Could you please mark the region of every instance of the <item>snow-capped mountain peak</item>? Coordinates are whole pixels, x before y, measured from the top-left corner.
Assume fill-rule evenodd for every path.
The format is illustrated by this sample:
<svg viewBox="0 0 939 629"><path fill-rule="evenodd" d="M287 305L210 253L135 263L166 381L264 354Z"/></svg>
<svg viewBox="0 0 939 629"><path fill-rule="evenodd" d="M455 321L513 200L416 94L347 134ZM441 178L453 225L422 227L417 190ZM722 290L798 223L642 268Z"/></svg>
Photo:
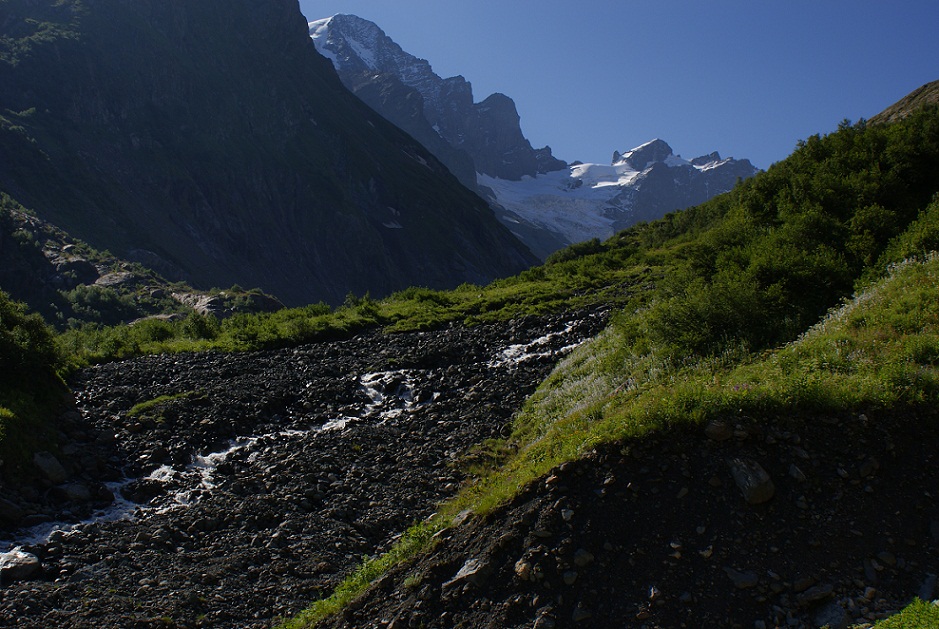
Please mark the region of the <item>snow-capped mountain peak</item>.
<svg viewBox="0 0 939 629"><path fill-rule="evenodd" d="M375 24L356 16L339 14L332 17L308 22L309 32L319 52L331 60L344 84L374 108L416 137L430 130L449 145L446 149L431 151L455 173L464 165L454 155L454 151L463 151L474 162L476 171L511 179L566 168L566 163L553 157L549 147L534 149L522 133L514 101L505 95L495 94L478 103L474 103L471 84L461 76L442 78L434 73L429 62L404 51ZM423 121L416 120L413 111L406 122L401 111L401 99L417 100L414 95L404 96L404 92L393 88L394 83L417 91L423 106ZM393 91L400 96L392 102L381 98ZM476 182L464 182L474 188Z"/></svg>
<svg viewBox="0 0 939 629"><path fill-rule="evenodd" d="M656 139L624 152L615 151L610 165L574 162L567 170L525 177L520 181L509 181L478 174L480 184L491 191L490 199L504 211L498 217L521 237L523 225L529 234L539 228L554 235L556 242L571 244L592 238L605 238L637 222L658 218L665 213L700 203L733 187L738 179L750 177L758 171L748 160L721 159L717 152L688 161L675 154L666 142ZM537 243L526 240L535 253L544 256L551 252Z"/></svg>
<svg viewBox="0 0 939 629"><path fill-rule="evenodd" d="M683 160L678 156L674 155L672 148L664 141L660 139L655 139L621 154L619 151L614 151L612 165L627 164L636 170L644 170L651 162L663 162L671 166L676 166L689 163Z"/></svg>
<svg viewBox="0 0 939 629"><path fill-rule="evenodd" d="M426 99L439 90L442 79L434 73L429 62L406 52L374 23L354 15L338 14L330 17L308 22L309 33L318 51L331 60L341 76L364 72L393 74L405 84L418 89Z"/></svg>

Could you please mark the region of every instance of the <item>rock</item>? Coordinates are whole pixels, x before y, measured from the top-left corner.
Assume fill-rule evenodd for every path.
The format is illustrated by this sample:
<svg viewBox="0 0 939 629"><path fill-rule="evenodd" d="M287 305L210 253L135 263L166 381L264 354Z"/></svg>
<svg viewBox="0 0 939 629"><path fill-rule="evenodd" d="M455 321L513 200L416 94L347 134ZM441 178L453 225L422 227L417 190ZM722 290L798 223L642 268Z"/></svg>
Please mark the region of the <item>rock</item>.
<svg viewBox="0 0 939 629"><path fill-rule="evenodd" d="M23 551L18 548L5 553L0 554L0 582L5 583L11 583L17 581L27 580L37 575L41 569L41 564L38 558L34 555Z"/></svg>
<svg viewBox="0 0 939 629"><path fill-rule="evenodd" d="M820 608L814 617L815 626L820 627L826 627L829 629L845 629L848 625L849 619L844 609L837 602L830 602Z"/></svg>
<svg viewBox="0 0 939 629"><path fill-rule="evenodd" d="M62 487L66 498L70 501L75 502L89 502L92 498L92 494L90 490L86 485L79 483L70 483Z"/></svg>
<svg viewBox="0 0 939 629"><path fill-rule="evenodd" d="M24 514L23 510L16 504L6 499L0 498L0 523L4 523L14 525L18 523L23 518Z"/></svg>
<svg viewBox="0 0 939 629"><path fill-rule="evenodd" d="M715 441L721 442L731 438L733 435L733 429L727 422L719 420L712 420L705 426L705 433L707 437Z"/></svg>
<svg viewBox="0 0 939 629"><path fill-rule="evenodd" d="M868 458L859 465L858 469L860 477L865 478L870 476L879 469L879 462L873 458Z"/></svg>
<svg viewBox="0 0 939 629"><path fill-rule="evenodd" d="M481 587L493 570L491 563L485 560L478 558L469 558L463 565L454 577L442 586L446 588L460 583L464 581L468 582L478 587Z"/></svg>
<svg viewBox="0 0 939 629"><path fill-rule="evenodd" d="M586 609L579 603L578 603L573 612L572 617L573 622L578 623L589 619L592 617L592 613Z"/></svg>
<svg viewBox="0 0 939 629"><path fill-rule="evenodd" d="M924 601L929 601L933 600L936 593L937 579L937 575L933 574L928 574L920 587L917 596Z"/></svg>
<svg viewBox="0 0 939 629"><path fill-rule="evenodd" d="M578 567L582 568L587 566L591 564L594 560L594 555L588 551L584 549L578 549L575 553L573 558L574 564Z"/></svg>
<svg viewBox="0 0 939 629"><path fill-rule="evenodd" d="M804 482L807 478L804 473L799 467L794 464L791 464L788 472L791 477L796 480L800 482Z"/></svg>
<svg viewBox="0 0 939 629"><path fill-rule="evenodd" d="M755 572L749 571L742 572L730 567L724 567L724 571L733 582L738 589L744 589L751 588L757 585L759 578Z"/></svg>
<svg viewBox="0 0 939 629"><path fill-rule="evenodd" d="M775 487L768 474L759 463L751 460L737 459L732 459L728 462L733 477L738 487L749 504L760 504L771 500L775 493Z"/></svg>
<svg viewBox="0 0 939 629"><path fill-rule="evenodd" d="M48 451L36 452L33 457L34 463L47 480L56 485L64 483L68 478L68 474L65 469L56 457Z"/></svg>
<svg viewBox="0 0 939 629"><path fill-rule="evenodd" d="M527 581L531 578L532 570L532 564L525 559L521 559L514 564L514 572L519 579L523 581Z"/></svg>
<svg viewBox="0 0 939 629"><path fill-rule="evenodd" d="M122 489L121 494L128 500L141 504L145 504L149 502L154 498L165 493L166 489L163 483L152 479L143 478L132 482Z"/></svg>
<svg viewBox="0 0 939 629"><path fill-rule="evenodd" d="M800 604L806 605L817 602L829 597L832 593L834 588L829 584L825 584L821 585L817 585L809 588L799 595L797 598Z"/></svg>
<svg viewBox="0 0 939 629"><path fill-rule="evenodd" d="M816 583L816 579L811 576L805 576L797 579L793 582L792 588L795 593L800 593L805 591Z"/></svg>
<svg viewBox="0 0 939 629"><path fill-rule="evenodd" d="M897 565L897 561L896 556L892 553L885 551L878 553L877 558L881 563L887 566L893 567Z"/></svg>

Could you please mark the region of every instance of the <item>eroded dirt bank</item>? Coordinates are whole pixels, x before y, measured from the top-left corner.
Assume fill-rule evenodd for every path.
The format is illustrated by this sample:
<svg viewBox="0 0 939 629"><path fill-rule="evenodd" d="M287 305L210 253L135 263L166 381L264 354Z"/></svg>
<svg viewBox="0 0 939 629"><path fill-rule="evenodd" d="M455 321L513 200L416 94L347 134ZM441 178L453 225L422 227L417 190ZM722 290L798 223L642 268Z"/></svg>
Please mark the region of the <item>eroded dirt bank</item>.
<svg viewBox="0 0 939 629"><path fill-rule="evenodd" d="M70 627L267 627L279 616L292 615L329 590L367 554L381 553L406 526L429 515L440 500L452 494L463 478L456 463L471 446L504 430L512 415L568 347L601 330L603 314L581 313L469 328L455 326L435 332L391 335L366 334L347 341L316 344L288 350L231 355L211 354L149 357L87 369L72 382L78 409L62 418L63 449L36 460L39 481L18 487L0 487L0 519L4 532L5 563L0 591L0 626L27 628ZM159 399L158 403L129 412L137 405ZM62 528L61 522L87 521ZM29 565L15 565L26 554Z"/></svg>
<svg viewBox="0 0 939 629"><path fill-rule="evenodd" d="M434 552L391 573L327 627L536 628L819 627L842 628L855 623L866 624L897 611L917 595L928 601L939 597L939 425L935 408L874 415L792 417L779 419L740 418L603 449L553 471L504 508L485 518L475 517L442 535Z"/></svg>

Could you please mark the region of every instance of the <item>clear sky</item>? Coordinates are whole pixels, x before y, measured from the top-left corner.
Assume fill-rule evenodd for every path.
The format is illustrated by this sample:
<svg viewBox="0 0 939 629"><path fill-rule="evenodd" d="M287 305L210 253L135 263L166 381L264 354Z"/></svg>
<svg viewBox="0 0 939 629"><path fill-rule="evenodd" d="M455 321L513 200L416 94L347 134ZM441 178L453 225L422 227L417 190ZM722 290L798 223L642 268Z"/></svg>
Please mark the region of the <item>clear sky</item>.
<svg viewBox="0 0 939 629"><path fill-rule="evenodd" d="M710 0L586 0L579 2L547 0L299 0L308 21L342 12L373 21L409 53L427 59L440 76L462 75L472 83L476 102L497 91L515 99L524 133L535 147L550 145L557 157L569 161L608 163L614 150L623 151L657 137L667 141L677 153L688 159L717 150L725 157L748 158L761 169L788 156L801 138L833 131L842 119L869 118L918 87L939 78L939 0Z"/></svg>

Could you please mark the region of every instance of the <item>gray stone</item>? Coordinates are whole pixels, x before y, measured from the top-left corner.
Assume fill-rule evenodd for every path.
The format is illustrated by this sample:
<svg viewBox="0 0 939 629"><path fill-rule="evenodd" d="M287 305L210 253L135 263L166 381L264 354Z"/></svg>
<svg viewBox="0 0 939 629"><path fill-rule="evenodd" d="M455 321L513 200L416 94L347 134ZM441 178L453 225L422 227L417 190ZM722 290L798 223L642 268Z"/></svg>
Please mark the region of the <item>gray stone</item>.
<svg viewBox="0 0 939 629"><path fill-rule="evenodd" d="M751 460L733 459L728 462L733 477L738 487L749 504L760 504L771 500L775 493L775 487L768 474L759 463Z"/></svg>
<svg viewBox="0 0 939 629"><path fill-rule="evenodd" d="M594 560L594 555L588 551L584 549L579 549L575 552L573 560L575 565L582 568L587 566L591 564Z"/></svg>
<svg viewBox="0 0 939 629"><path fill-rule="evenodd" d="M63 486L62 488L68 500L75 502L89 502L92 498L91 492L86 485L79 483L71 483Z"/></svg>
<svg viewBox="0 0 939 629"><path fill-rule="evenodd" d="M828 629L846 629L849 623L849 619L845 611L840 605L835 602L830 602L820 608L814 617L815 626L820 627L828 627Z"/></svg>
<svg viewBox="0 0 939 629"><path fill-rule="evenodd" d="M927 574L927 575L919 590L918 595L919 598L924 601L931 601L936 593L937 579L937 575L933 574Z"/></svg>
<svg viewBox="0 0 939 629"><path fill-rule="evenodd" d="M724 571L733 582L738 589L744 589L751 588L757 585L759 578L755 572L749 571L742 572L730 567L725 567Z"/></svg>
<svg viewBox="0 0 939 629"><path fill-rule="evenodd" d="M556 625L556 620L548 613L546 612L539 615L533 626L533 629L555 629Z"/></svg>
<svg viewBox="0 0 939 629"><path fill-rule="evenodd" d="M858 469L860 477L866 478L875 473L879 468L879 462L873 458L868 458L860 464Z"/></svg>
<svg viewBox="0 0 939 629"><path fill-rule="evenodd" d="M0 554L0 581L8 583L30 579L38 574L41 569L41 564L39 560L36 556L18 549Z"/></svg>
<svg viewBox="0 0 939 629"><path fill-rule="evenodd" d="M573 622L578 623L589 619L592 617L592 613L583 607L578 603L573 612L572 617Z"/></svg>
<svg viewBox="0 0 939 629"><path fill-rule="evenodd" d="M804 473L799 467L792 463L789 468L789 475L794 479L800 482L804 482L807 478Z"/></svg>
<svg viewBox="0 0 939 629"><path fill-rule="evenodd" d="M831 595L833 591L833 585L828 584L814 586L806 590L798 596L799 604L811 604L823 600Z"/></svg>
<svg viewBox="0 0 939 629"><path fill-rule="evenodd" d="M482 586L492 571L492 567L489 562L479 558L470 558L464 564L453 578L449 581L443 584L443 588L458 584L465 581L470 583L478 587Z"/></svg>
<svg viewBox="0 0 939 629"><path fill-rule="evenodd" d="M57 485L66 481L68 477L68 473L56 457L49 452L45 451L35 453L33 459L35 465L50 482Z"/></svg>

